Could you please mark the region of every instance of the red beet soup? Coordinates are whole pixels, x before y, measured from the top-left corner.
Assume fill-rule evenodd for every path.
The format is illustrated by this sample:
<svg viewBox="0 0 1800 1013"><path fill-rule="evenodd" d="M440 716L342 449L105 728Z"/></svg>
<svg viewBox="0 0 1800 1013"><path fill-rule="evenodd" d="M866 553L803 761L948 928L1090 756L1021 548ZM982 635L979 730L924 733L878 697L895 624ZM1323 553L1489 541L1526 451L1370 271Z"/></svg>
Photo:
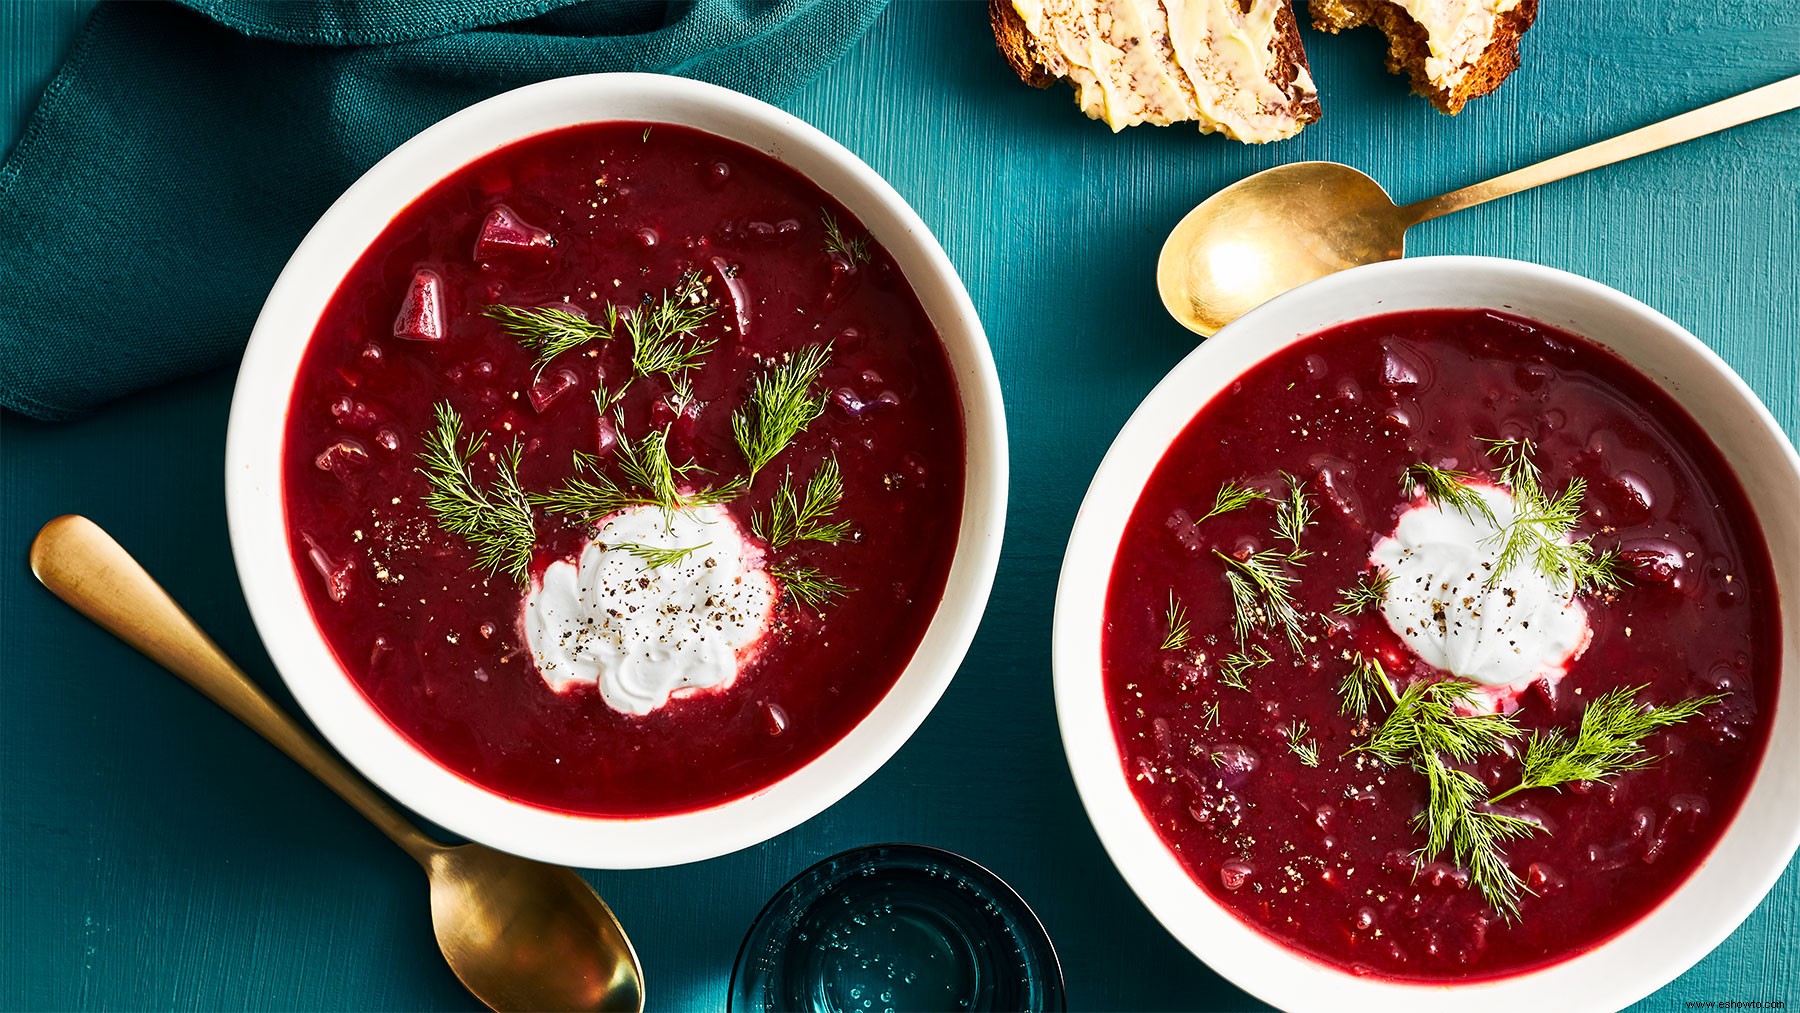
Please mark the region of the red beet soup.
<svg viewBox="0 0 1800 1013"><path fill-rule="evenodd" d="M846 209L798 173L746 145L664 124L607 123L564 128L509 145L458 170L399 213L355 264L331 300L304 355L288 411L282 486L293 559L315 621L346 673L395 729L446 768L495 793L549 809L605 816L650 816L703 808L759 791L819 756L869 714L907 665L939 604L956 545L964 487L964 432L947 351L897 266Z"/></svg>
<svg viewBox="0 0 1800 1013"><path fill-rule="evenodd" d="M1473 980L1519 973L1579 954L1619 932L1670 896L1711 850L1743 800L1766 746L1779 682L1779 617L1768 547L1741 487L1709 438L1671 398L1617 356L1581 337L1505 313L1449 308L1370 317L1307 337L1260 363L1205 405L1160 461L1127 523L1108 588L1103 639L1104 680L1123 764L1138 802L1199 885L1238 917L1284 944L1354 973L1424 981Z"/></svg>

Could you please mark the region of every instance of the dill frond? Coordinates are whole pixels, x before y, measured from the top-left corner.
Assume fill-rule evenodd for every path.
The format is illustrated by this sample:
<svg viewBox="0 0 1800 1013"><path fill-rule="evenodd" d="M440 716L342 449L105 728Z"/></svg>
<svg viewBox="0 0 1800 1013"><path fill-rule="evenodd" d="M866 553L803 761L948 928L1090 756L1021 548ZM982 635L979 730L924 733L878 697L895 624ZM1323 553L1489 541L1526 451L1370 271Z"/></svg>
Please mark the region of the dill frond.
<svg viewBox="0 0 1800 1013"><path fill-rule="evenodd" d="M1318 741L1308 739L1310 732L1308 724L1304 720L1296 719L1287 727L1287 747L1300 761L1304 766L1317 767L1320 761Z"/></svg>
<svg viewBox="0 0 1800 1013"><path fill-rule="evenodd" d="M1277 506L1275 533L1276 537L1288 543L1287 562L1299 565L1312 553L1300 547L1300 540L1305 528L1313 524L1315 511L1311 499L1305 491L1304 485L1297 477L1283 472L1287 492L1286 496Z"/></svg>
<svg viewBox="0 0 1800 1013"><path fill-rule="evenodd" d="M602 381L597 387L594 393L594 401L599 414L604 415L613 410L623 399L630 388L635 377L627 377L621 385L615 390L611 390Z"/></svg>
<svg viewBox="0 0 1800 1013"><path fill-rule="evenodd" d="M824 248L829 253L835 253L852 265L869 262L871 258L867 237L847 237L833 214L828 210L821 209L821 219L825 232Z"/></svg>
<svg viewBox="0 0 1800 1013"><path fill-rule="evenodd" d="M1271 663L1273 659L1269 652L1260 645L1252 645L1246 649L1226 655L1220 662L1220 682L1224 685L1248 692L1250 688L1247 677L1248 672L1254 668L1261 668Z"/></svg>
<svg viewBox="0 0 1800 1013"><path fill-rule="evenodd" d="M675 382L688 370L698 367L717 341L689 340L694 332L715 313L715 307L704 299L704 280L700 272L690 271L678 283L675 290L622 316L624 328L632 343L632 368L638 376L662 375Z"/></svg>
<svg viewBox="0 0 1800 1013"><path fill-rule="evenodd" d="M1443 509L1452 509L1471 521L1484 520L1490 524L1497 524L1497 519L1485 498L1465 481L1470 477L1466 472L1438 468L1422 461L1409 466L1402 474L1402 492L1409 497L1422 490L1429 501Z"/></svg>
<svg viewBox="0 0 1800 1013"><path fill-rule="evenodd" d="M625 551L651 569L677 566L698 550L710 546L711 541L695 545L679 547L661 547L632 542L611 543L607 548Z"/></svg>
<svg viewBox="0 0 1800 1013"><path fill-rule="evenodd" d="M1194 521L1196 525L1213 517L1238 510L1252 503L1267 498L1262 492L1228 481L1221 485L1216 494L1212 509Z"/></svg>
<svg viewBox="0 0 1800 1013"><path fill-rule="evenodd" d="M1370 609L1380 609L1391 587L1392 577L1383 570L1361 574L1353 585L1341 592L1340 599L1333 609L1338 615L1353 616Z"/></svg>
<svg viewBox="0 0 1800 1013"><path fill-rule="evenodd" d="M1172 589L1169 594L1165 615L1165 623L1166 633L1160 649L1166 651L1179 651L1184 649L1191 643L1191 624L1186 608L1175 596Z"/></svg>
<svg viewBox="0 0 1800 1013"><path fill-rule="evenodd" d="M464 439L462 417L445 401L435 405L436 427L425 435L419 471L428 481L430 491L424 501L445 531L462 536L476 552L477 565L491 573L505 573L520 584L526 581L536 541L535 524L529 499L519 483L518 472L523 450L517 442L494 456L495 480L485 488L474 477L473 462L485 443L486 433Z"/></svg>
<svg viewBox="0 0 1800 1013"><path fill-rule="evenodd" d="M616 332L618 321L617 310L609 304L604 308L604 322L595 322L578 313L558 307L524 307L494 304L486 306L482 314L496 321L502 329L535 355L534 368L539 372L560 354L594 340L610 340Z"/></svg>
<svg viewBox="0 0 1800 1013"><path fill-rule="evenodd" d="M1457 709L1471 700L1475 688L1467 682L1452 680L1415 682L1395 699L1387 716L1367 742L1351 751L1368 753L1388 766L1404 766L1418 753L1442 753L1459 762L1472 762L1484 754L1499 751L1507 741L1522 734L1516 723L1508 716L1492 713L1462 713Z"/></svg>
<svg viewBox="0 0 1800 1013"><path fill-rule="evenodd" d="M1455 863L1467 870L1471 881L1492 907L1510 921L1518 917L1520 900L1527 889L1521 877L1505 862L1504 843L1545 830L1540 824L1486 808L1485 788L1476 776L1450 766L1439 753L1422 753L1414 766L1427 781L1428 807L1413 818L1413 827L1427 836L1419 855L1432 860L1448 852Z"/></svg>
<svg viewBox="0 0 1800 1013"><path fill-rule="evenodd" d="M1496 476L1502 485L1506 485L1515 498L1534 498L1541 495L1541 474L1532 459L1536 449L1532 440L1478 438L1487 448L1487 454L1498 461Z"/></svg>
<svg viewBox="0 0 1800 1013"><path fill-rule="evenodd" d="M835 456L822 462L806 485L804 494L795 493L791 472L787 474L771 501L768 514L757 511L751 515L751 532L776 550L798 541L838 542L849 532L849 521L825 524L824 520L837 510L844 494L841 474Z"/></svg>
<svg viewBox="0 0 1800 1013"><path fill-rule="evenodd" d="M1643 741L1652 731L1686 722L1726 697L1722 694L1712 694L1665 705L1639 705L1634 697L1647 687L1616 688L1590 702L1584 710L1578 730L1572 735L1559 728L1533 734L1526 748L1520 782L1495 796L1495 802L1527 789L1554 788L1576 781L1601 781L1653 765L1655 758L1644 753Z"/></svg>
<svg viewBox="0 0 1800 1013"><path fill-rule="evenodd" d="M1340 700L1340 714L1360 719L1368 717L1374 703L1380 699L1392 707L1399 699L1379 661L1357 653L1353 659L1353 664L1342 680L1338 689Z"/></svg>
<svg viewBox="0 0 1800 1013"><path fill-rule="evenodd" d="M597 524L607 517L632 506L661 505L646 497L632 494L619 486L613 479L599 472L597 466L584 477L572 477L548 492L529 494L530 502L550 513L573 517L584 524ZM578 462L578 470L586 462Z"/></svg>
<svg viewBox="0 0 1800 1013"><path fill-rule="evenodd" d="M848 593L848 587L813 567L798 567L770 566L768 572L780 581L784 592L799 602L818 611L826 604Z"/></svg>
<svg viewBox="0 0 1800 1013"><path fill-rule="evenodd" d="M732 423L735 439L748 464L751 478L785 449L797 435L825 412L826 394L812 390L831 354L831 346L827 344L809 347L793 355L786 361L765 371L756 379L747 405L733 414Z"/></svg>
<svg viewBox="0 0 1800 1013"><path fill-rule="evenodd" d="M1215 555L1227 564L1226 577L1234 608L1233 631L1242 644L1255 629L1263 629L1281 632L1295 651L1301 650L1304 644L1303 618L1295 605L1292 589L1298 579L1283 568L1292 561L1287 553L1267 548L1241 560L1214 549Z"/></svg>

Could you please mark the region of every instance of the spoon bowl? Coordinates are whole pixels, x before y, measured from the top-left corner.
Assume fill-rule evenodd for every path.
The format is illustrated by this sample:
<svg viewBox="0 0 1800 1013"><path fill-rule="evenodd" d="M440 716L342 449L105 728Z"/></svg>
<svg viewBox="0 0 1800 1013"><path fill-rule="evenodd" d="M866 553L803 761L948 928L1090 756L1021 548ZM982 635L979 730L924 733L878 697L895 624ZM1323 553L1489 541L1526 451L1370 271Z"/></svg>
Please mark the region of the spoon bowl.
<svg viewBox="0 0 1800 1013"><path fill-rule="evenodd" d="M1180 324L1208 338L1248 311L1285 292L1340 270L1402 258L1405 230L1422 221L1800 106L1800 76L1794 76L1446 194L1398 207L1376 181L1350 166L1329 162L1298 162L1265 170L1220 190L1183 217L1164 244L1157 267L1157 285L1165 307Z"/></svg>
<svg viewBox="0 0 1800 1013"><path fill-rule="evenodd" d="M1224 188L1195 207L1176 226L1162 248L1157 269L1157 286L1168 313L1189 329L1208 337L1236 318L1281 293L1340 270L1403 257L1405 222L1391 198L1376 180L1345 164L1316 161L1293 163L1265 170Z"/></svg>
<svg viewBox="0 0 1800 1013"><path fill-rule="evenodd" d="M448 964L470 992L494 1009L538 1009L554 997L562 1008L629 1013L643 1009L643 987L636 954L615 916L584 879L572 870L523 859L474 844L435 850L427 859L434 933Z"/></svg>
<svg viewBox="0 0 1800 1013"><path fill-rule="evenodd" d="M85 516L65 515L47 523L32 543L29 560L35 577L53 594L189 684L264 737L353 806L427 871L435 936L452 970L475 996L494 1010L642 1011L644 998L642 971L634 949L613 913L585 880L574 872L476 845L446 846L428 837L264 694L115 540Z"/></svg>

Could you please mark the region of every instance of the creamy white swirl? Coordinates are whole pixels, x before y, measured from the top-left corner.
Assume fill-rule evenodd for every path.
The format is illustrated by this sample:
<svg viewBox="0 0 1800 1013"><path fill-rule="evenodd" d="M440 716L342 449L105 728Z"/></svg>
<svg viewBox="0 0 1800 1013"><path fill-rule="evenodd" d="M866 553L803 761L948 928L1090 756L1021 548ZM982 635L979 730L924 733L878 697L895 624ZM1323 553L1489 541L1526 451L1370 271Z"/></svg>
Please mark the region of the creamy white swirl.
<svg viewBox="0 0 1800 1013"><path fill-rule="evenodd" d="M1530 565L1517 565L1492 580L1502 545L1501 531L1515 516L1514 500L1504 490L1488 485L1470 485L1488 505L1494 518L1474 517L1423 500L1402 513L1394 533L1376 543L1371 558L1391 579L1381 610L1388 624L1424 662L1486 687L1483 697L1494 707L1508 710L1518 694L1539 678L1558 679L1592 639L1585 609L1559 582Z"/></svg>
<svg viewBox="0 0 1800 1013"><path fill-rule="evenodd" d="M575 560L551 563L526 597L522 622L538 672L554 691L580 684L596 685L607 705L625 714L646 715L675 696L729 686L766 631L776 599L774 584L729 513L719 506L665 513L657 507L638 507L610 516ZM676 561L652 565L628 548L671 550L699 547Z"/></svg>

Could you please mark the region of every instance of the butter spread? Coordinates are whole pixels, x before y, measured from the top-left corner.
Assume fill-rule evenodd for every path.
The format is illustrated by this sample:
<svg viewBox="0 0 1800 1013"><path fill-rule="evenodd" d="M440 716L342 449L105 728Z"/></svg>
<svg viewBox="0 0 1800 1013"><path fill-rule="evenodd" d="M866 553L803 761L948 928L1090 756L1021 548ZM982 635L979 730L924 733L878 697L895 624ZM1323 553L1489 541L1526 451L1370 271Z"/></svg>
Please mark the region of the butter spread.
<svg viewBox="0 0 1800 1013"><path fill-rule="evenodd" d="M1220 132L1239 141L1261 143L1290 137L1300 130L1299 104L1316 90L1304 67L1286 88L1269 77L1279 66L1277 17L1289 0L1254 0L1246 12L1237 0L1012 0L1013 6L1038 45L1034 55L1047 72L1071 81L1079 107L1089 116L1107 122L1115 131L1146 122L1157 126L1195 120L1202 132Z"/></svg>
<svg viewBox="0 0 1800 1013"><path fill-rule="evenodd" d="M1518 6L1521 0L1393 0L1426 32L1429 55L1424 64L1425 73L1433 85L1446 92L1456 90L1494 40L1500 17Z"/></svg>

